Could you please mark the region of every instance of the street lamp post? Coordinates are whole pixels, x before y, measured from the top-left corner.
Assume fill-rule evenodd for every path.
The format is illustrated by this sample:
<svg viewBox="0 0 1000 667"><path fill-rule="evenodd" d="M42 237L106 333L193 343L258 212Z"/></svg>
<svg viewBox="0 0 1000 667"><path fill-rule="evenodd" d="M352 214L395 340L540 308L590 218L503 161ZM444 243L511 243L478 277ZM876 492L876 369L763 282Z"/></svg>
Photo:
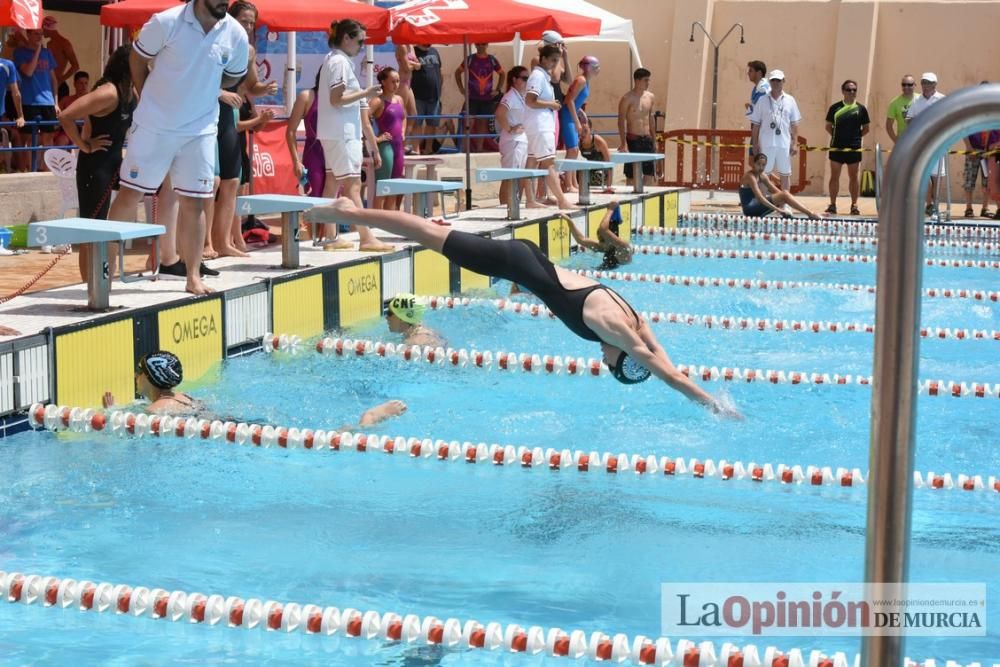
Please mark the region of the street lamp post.
<svg viewBox="0 0 1000 667"><path fill-rule="evenodd" d="M734 23L717 43L699 20L692 24L689 41L694 43L695 27L699 28L714 47L713 74L711 121L711 129L713 134L712 149L712 175L713 183L718 184L718 159L719 155L714 134L717 128L717 107L718 85L719 51L721 46L735 29L739 27L741 44L745 43L742 23ZM710 198L714 190L709 194Z"/></svg>

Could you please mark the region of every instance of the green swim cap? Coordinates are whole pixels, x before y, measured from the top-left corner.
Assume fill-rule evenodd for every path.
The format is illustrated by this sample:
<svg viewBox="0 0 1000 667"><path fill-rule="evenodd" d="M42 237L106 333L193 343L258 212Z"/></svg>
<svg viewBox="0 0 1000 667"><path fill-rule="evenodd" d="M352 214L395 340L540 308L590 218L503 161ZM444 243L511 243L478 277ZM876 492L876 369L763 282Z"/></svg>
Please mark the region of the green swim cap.
<svg viewBox="0 0 1000 667"><path fill-rule="evenodd" d="M389 311L391 312L401 320L411 325L421 324L426 306L418 302L417 297L409 293L402 293L395 296L389 303Z"/></svg>

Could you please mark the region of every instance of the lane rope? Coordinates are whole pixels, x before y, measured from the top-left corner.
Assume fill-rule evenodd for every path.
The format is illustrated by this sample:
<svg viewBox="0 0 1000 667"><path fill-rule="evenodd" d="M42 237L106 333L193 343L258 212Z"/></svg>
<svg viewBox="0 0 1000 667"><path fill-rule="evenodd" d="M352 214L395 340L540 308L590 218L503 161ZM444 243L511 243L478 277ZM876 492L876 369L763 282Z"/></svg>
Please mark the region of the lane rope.
<svg viewBox="0 0 1000 667"><path fill-rule="evenodd" d="M657 255L713 259L748 259L757 260L861 264L875 264L877 259L874 255L818 254L793 251L767 251L660 245L632 245L633 252L645 255ZM1000 261L957 259L925 258L924 265L931 266L953 268L977 268L1000 269Z"/></svg>
<svg viewBox="0 0 1000 667"><path fill-rule="evenodd" d="M877 248L878 240L875 236L862 236L819 234L810 234L783 232L693 228L683 227L675 228L641 227L634 232L641 236L659 236L675 238L698 238L749 241L782 242L821 245L841 245ZM1000 253L1000 243L980 240L954 240L946 238L931 238L924 241L925 247L929 248L962 251L973 251L992 254Z"/></svg>
<svg viewBox="0 0 1000 667"><path fill-rule="evenodd" d="M734 289L759 289L768 290L797 289L820 289L830 291L843 291L862 292L874 294L876 290L876 285L785 280L771 280L752 278L729 278L641 273L584 269L567 269L589 278L630 282L643 282L690 287L720 287ZM1000 301L1000 292L959 288L922 288L922 297L933 298L966 299L996 302Z"/></svg>
<svg viewBox="0 0 1000 667"><path fill-rule="evenodd" d="M732 667L847 667L858 664L858 655L851 663L843 651L829 655L814 649L806 660L802 649L796 648L783 652L772 646L761 651L754 643L741 646L727 642L717 650L713 642L678 639L674 647L669 639L590 632L499 623L415 615L266 600L113 583L0 571L0 595L9 603L199 625L280 634L294 633L370 641L439 646L455 650L479 649L483 651L561 657L570 659L678 667L709 667L721 665ZM918 667L918 663L906 659L906 667ZM933 659L919 665L934 667ZM950 660L947 667L961 667Z"/></svg>
<svg viewBox="0 0 1000 667"><path fill-rule="evenodd" d="M190 417L161 416L120 410L104 411L65 406L34 404L28 412L32 427L51 431L94 432L107 431L123 437L175 437L258 447L339 452L376 452L407 457L412 460L433 459L448 462L557 471L598 472L684 478L821 487L860 487L866 484L868 474L856 468L808 465L794 465L675 457L534 447L453 441L437 439L344 432L328 430L228 422ZM1000 492L1000 477L913 471L914 486L920 489Z"/></svg>
<svg viewBox="0 0 1000 667"><path fill-rule="evenodd" d="M744 317L736 315L713 315L647 311L639 311L640 315L652 324L678 324L715 329L757 331L764 332L859 333L874 334L874 324L858 322L795 320ZM556 319L555 315L543 304L497 299L441 296L418 297L417 302L434 310L445 310L463 307L490 306L500 311L538 318ZM932 338L968 341L973 340L987 340L1000 341L1000 330L986 330L932 327L922 327L919 334L923 338ZM270 336L265 335L265 341L270 339L273 349L279 349L281 343Z"/></svg>
<svg viewBox="0 0 1000 667"><path fill-rule="evenodd" d="M832 218L810 219L801 217L783 218L772 216L756 217L732 214L700 212L694 212L678 216L678 226L683 227L738 231L764 231L813 234L820 233L848 233L875 237L879 228L876 220L864 221ZM935 237L939 236L968 239L1000 239L1000 225L980 225L924 223L924 236Z"/></svg>

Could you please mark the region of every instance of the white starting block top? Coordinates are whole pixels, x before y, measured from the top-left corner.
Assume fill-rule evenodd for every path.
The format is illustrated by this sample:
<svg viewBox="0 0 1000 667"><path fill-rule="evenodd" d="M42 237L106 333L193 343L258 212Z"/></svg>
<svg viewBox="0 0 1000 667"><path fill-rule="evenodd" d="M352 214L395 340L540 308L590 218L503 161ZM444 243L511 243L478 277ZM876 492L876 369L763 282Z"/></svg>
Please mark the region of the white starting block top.
<svg viewBox="0 0 1000 667"><path fill-rule="evenodd" d="M642 153L620 152L611 152L610 157L612 163L619 164L631 163L664 160L666 155L657 153Z"/></svg>
<svg viewBox="0 0 1000 667"><path fill-rule="evenodd" d="M606 169L611 169L615 166L615 162L595 161L580 159L564 159L555 161L555 165L557 170L565 172L576 171L586 171Z"/></svg>
<svg viewBox="0 0 1000 667"><path fill-rule="evenodd" d="M463 186L461 182L412 179L398 178L396 179L386 179L378 181L376 185L376 193L380 196L385 196L428 193L449 192L460 190Z"/></svg>
<svg viewBox="0 0 1000 667"><path fill-rule="evenodd" d="M547 170L539 169L496 168L482 168L476 170L476 181L482 183L496 181L510 180L524 178L535 178L547 176Z"/></svg>
<svg viewBox="0 0 1000 667"><path fill-rule="evenodd" d="M270 194L259 194L257 195L246 195L237 197L237 212L243 215L263 215L279 213L291 213L305 211L317 206L333 204L333 199L327 198L292 195Z"/></svg>
<svg viewBox="0 0 1000 667"><path fill-rule="evenodd" d="M29 224L27 245L34 246L95 243L112 242L159 236L165 233L165 227L161 225L130 222L107 221L98 219L82 218L68 218L55 220L37 222Z"/></svg>

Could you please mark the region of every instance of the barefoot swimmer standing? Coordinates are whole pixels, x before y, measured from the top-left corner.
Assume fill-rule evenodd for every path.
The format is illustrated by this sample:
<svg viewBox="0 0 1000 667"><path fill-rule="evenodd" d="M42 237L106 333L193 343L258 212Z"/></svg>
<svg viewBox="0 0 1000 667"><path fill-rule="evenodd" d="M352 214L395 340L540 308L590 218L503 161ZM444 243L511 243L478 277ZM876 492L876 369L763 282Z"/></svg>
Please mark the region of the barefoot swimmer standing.
<svg viewBox="0 0 1000 667"><path fill-rule="evenodd" d="M340 198L331 205L316 207L306 213L312 223L345 223L378 227L413 240L440 253L462 267L478 273L510 280L532 292L574 333L587 340L601 343L604 362L618 381L628 385L644 381L652 374L686 397L728 417L739 418L739 414L707 393L674 366L644 319L616 292L593 280L553 265L534 243L523 240L496 240L450 229L420 217L402 212L361 209L345 198Z"/></svg>

